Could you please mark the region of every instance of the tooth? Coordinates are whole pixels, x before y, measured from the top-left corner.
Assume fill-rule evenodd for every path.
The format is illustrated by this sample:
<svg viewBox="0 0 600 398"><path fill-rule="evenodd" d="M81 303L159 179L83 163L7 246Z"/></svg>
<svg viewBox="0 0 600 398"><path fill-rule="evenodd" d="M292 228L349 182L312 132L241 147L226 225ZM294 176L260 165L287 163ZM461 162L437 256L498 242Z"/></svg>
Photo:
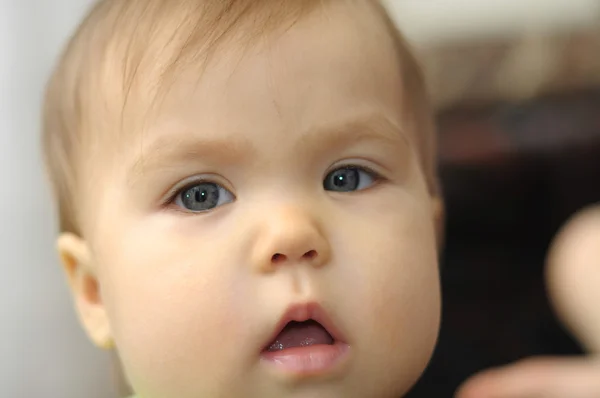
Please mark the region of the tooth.
<svg viewBox="0 0 600 398"><path fill-rule="evenodd" d="M268 351L280 351L284 349L284 347L282 343L277 341L270 346L269 347Z"/></svg>
<svg viewBox="0 0 600 398"><path fill-rule="evenodd" d="M313 338L308 338L301 342L301 346L310 346L315 344L316 340Z"/></svg>

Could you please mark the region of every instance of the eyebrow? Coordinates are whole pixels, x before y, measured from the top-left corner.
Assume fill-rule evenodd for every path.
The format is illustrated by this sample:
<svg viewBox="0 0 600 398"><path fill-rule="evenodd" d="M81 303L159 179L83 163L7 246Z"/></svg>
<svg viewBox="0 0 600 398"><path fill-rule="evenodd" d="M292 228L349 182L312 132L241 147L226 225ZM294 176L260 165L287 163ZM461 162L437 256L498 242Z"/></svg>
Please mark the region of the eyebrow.
<svg viewBox="0 0 600 398"><path fill-rule="evenodd" d="M369 113L354 115L341 122L333 123L313 129L303 135L302 141L312 150L316 147L325 149L340 146L349 147L366 141L377 142L383 145L397 148L399 146L404 147L407 149L412 146L410 138L406 132L383 113L370 112Z"/></svg>
<svg viewBox="0 0 600 398"><path fill-rule="evenodd" d="M214 164L229 164L242 161L253 154L254 150L250 142L241 135L234 138L229 137L217 138L200 138L193 134L181 134L177 133L175 138L171 135L164 135L147 145L143 145L139 155L131 168L131 176L134 180L146 172L158 169L169 168L192 162L198 163L199 161Z"/></svg>
<svg viewBox="0 0 600 398"><path fill-rule="evenodd" d="M255 155L256 150L251 141L242 134L232 135L216 138L199 137L194 134L178 134L174 135L165 134L146 145L142 145L139 155L129 171L130 184L142 177L147 172L201 162L212 165L237 164L243 163ZM392 148L403 147L407 149L411 146L409 136L385 114L372 112L363 114L354 114L348 118L312 128L301 134L297 144L300 150L308 153L318 151L329 151L333 148L338 149L346 148L366 142L374 142Z"/></svg>

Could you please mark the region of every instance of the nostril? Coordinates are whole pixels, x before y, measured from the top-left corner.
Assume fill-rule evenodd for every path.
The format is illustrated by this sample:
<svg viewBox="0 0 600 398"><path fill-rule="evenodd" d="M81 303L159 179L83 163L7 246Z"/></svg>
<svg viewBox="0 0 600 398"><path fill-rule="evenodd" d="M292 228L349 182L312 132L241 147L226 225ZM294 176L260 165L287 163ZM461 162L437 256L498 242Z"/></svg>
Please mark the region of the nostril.
<svg viewBox="0 0 600 398"><path fill-rule="evenodd" d="M305 258L309 260L311 260L317 257L318 254L317 253L315 250L311 250L307 252L302 256Z"/></svg>
<svg viewBox="0 0 600 398"><path fill-rule="evenodd" d="M285 262L288 259L286 255L281 253L277 253L272 256L271 261L272 263L277 264ZM316 250L311 250L307 252L302 256L302 259L308 260L312 260L319 256Z"/></svg>
<svg viewBox="0 0 600 398"><path fill-rule="evenodd" d="M278 263L282 262L286 260L286 256L280 253L277 253L272 256L272 262L274 263Z"/></svg>

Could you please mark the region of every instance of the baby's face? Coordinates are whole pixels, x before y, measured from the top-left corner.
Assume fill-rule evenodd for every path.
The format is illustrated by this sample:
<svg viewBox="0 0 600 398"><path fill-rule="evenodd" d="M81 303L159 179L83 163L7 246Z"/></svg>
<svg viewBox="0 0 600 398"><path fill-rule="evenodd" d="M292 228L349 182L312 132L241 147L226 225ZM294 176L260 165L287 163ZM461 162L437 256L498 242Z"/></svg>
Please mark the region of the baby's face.
<svg viewBox="0 0 600 398"><path fill-rule="evenodd" d="M375 15L364 8L342 6L308 17L263 45L251 48L243 57L233 43L220 51L203 72L188 70L182 73L145 130L112 153L117 157L103 168L87 203L92 227L89 241L111 330L132 385L143 398L258 397L392 397L404 392L422 372L433 350L439 322L439 293L434 214L414 144L418 131L406 131L401 76L392 39Z"/></svg>

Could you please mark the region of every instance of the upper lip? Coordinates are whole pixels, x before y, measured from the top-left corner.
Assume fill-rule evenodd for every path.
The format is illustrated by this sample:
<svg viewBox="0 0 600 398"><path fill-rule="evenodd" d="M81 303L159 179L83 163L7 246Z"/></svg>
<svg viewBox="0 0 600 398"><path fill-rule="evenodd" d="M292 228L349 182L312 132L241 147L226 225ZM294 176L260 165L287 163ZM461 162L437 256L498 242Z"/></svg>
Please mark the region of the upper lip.
<svg viewBox="0 0 600 398"><path fill-rule="evenodd" d="M341 342L345 342L345 338L329 317L327 313L318 303L311 302L307 303L296 304L289 306L280 319L265 345L265 348L269 346L277 337L281 333L288 323L293 322L303 322L311 320L315 321L322 325L332 337L334 341Z"/></svg>

